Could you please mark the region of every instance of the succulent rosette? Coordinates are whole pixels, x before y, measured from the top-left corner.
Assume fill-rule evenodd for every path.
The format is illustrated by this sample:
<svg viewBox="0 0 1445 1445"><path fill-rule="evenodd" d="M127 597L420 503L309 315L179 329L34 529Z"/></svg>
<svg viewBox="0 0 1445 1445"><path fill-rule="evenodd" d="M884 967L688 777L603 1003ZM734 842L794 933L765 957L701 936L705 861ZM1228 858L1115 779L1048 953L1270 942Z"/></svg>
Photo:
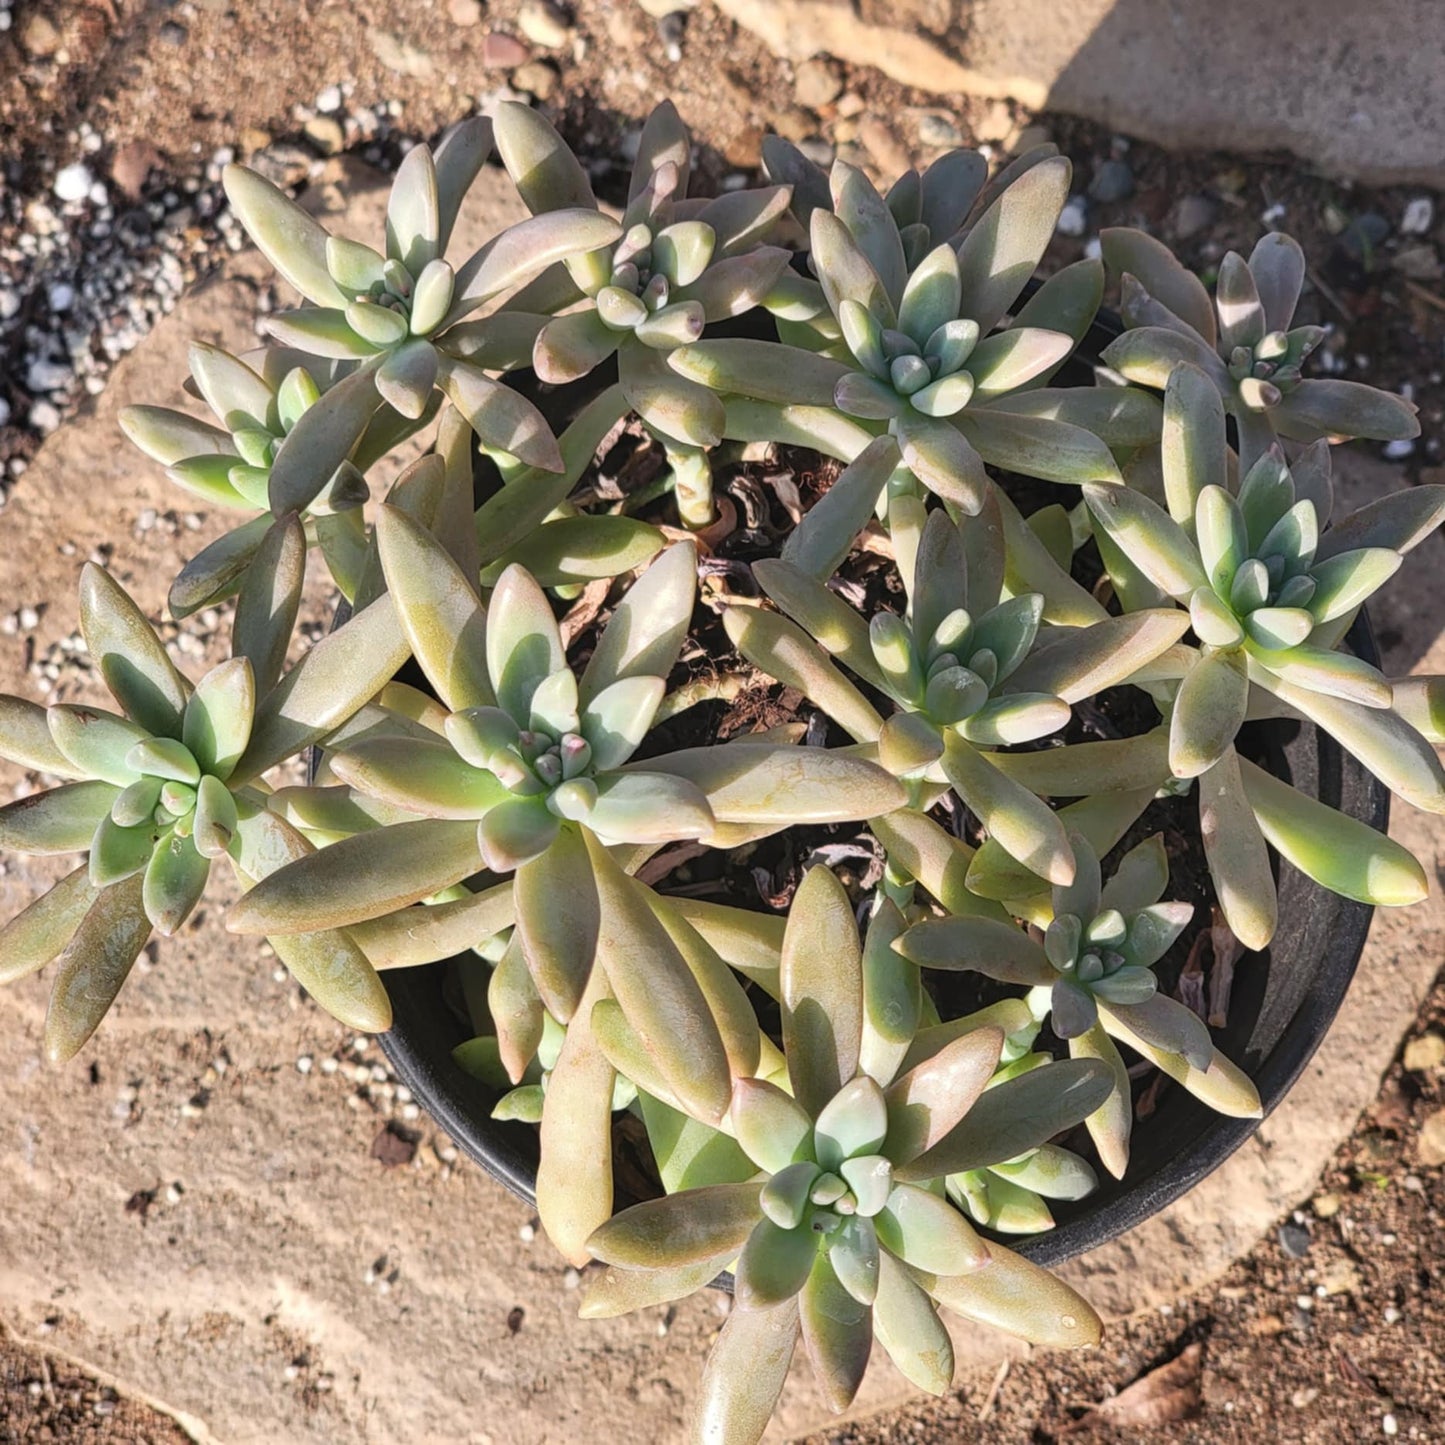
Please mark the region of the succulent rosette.
<svg viewBox="0 0 1445 1445"><path fill-rule="evenodd" d="M766 833L801 817L837 822L903 801L902 787L874 764L841 752L746 742L631 761L657 711L692 615L696 566L691 545L674 546L657 559L618 606L580 677L568 664L553 609L536 581L518 565L506 569L484 608L475 587L434 536L400 509L384 508L377 526L381 566L412 651L442 702L417 714L423 731L343 740L329 758L329 772L354 792L413 817L360 831L268 879L230 911L227 926L242 932L298 931L367 922L442 893L485 869L515 875L512 894L523 954L541 1000L559 1022L568 1022L581 1003L601 939L598 891L602 877L614 879L608 848L652 848L681 839L713 839L723 826Z"/></svg>
<svg viewBox="0 0 1445 1445"><path fill-rule="evenodd" d="M811 334L790 327L787 335L809 346L743 338L705 339L671 353L672 368L728 400L728 436L802 441L851 463L834 488L829 511L852 519L854 536L887 489L926 488L965 514L978 513L990 486L984 463L1059 482L1119 481L1111 446L1126 450L1142 445L1157 431L1157 416L1147 395L1119 388L1054 390L1043 387L1093 319L1102 290L1102 266L1087 261L1054 276L997 332L994 328L1011 313L1050 238L1068 191L1070 163L1055 154L1038 154L975 200L977 183L962 173L957 207L945 217L938 195L918 182L881 196L862 172L839 161L829 176L831 207L815 203L808 213L814 290L793 285L775 308L785 320L811 327ZM924 256L915 256L923 230L934 244ZM946 230L955 218L962 229L950 241Z"/></svg>
<svg viewBox="0 0 1445 1445"><path fill-rule="evenodd" d="M783 186L735 192L708 201L688 198L692 140L670 101L653 109L642 129L618 240L564 257L510 302L519 317L534 312L531 363L541 380L557 385L575 381L615 355L619 384L628 405L666 446L681 514L688 525L704 525L713 518L707 450L721 441L725 417L721 401L708 390L684 379L667 365L668 353L702 336L707 325L741 315L767 298L788 266L789 251L764 242L787 207L790 192ZM538 218L575 208L599 211L588 175L547 120L524 104L502 104L495 121L498 150L524 201ZM480 343L488 340L487 321L472 328Z"/></svg>
<svg viewBox="0 0 1445 1445"><path fill-rule="evenodd" d="M1304 376L1304 366L1327 333L1319 326L1292 324L1306 276L1306 260L1296 240L1276 231L1262 237L1247 260L1231 250L1220 263L1213 301L1201 280L1182 265L1164 245L1140 231L1118 227L1101 232L1104 259L1121 284L1121 313L1128 330L1102 353L1105 362L1133 382L1162 390L1181 361L1205 372L1238 428L1240 460L1246 471L1280 438L1307 443L1329 438L1409 439L1420 435L1415 406L1404 398L1357 382Z"/></svg>
<svg viewBox="0 0 1445 1445"><path fill-rule="evenodd" d="M1160 901L1168 885L1168 857L1157 833L1123 855L1109 882L1102 883L1098 856L1078 832L1070 837L1078 870L1069 886L1052 888L1050 914L1040 937L986 916L920 920L897 943L898 950L920 967L973 970L1000 981L1029 988L1028 1005L1035 1021L1048 1021L1056 1035L1067 1042L1073 1057L1101 1061L1113 1083L1108 1098L1085 1120L1102 1162L1115 1177L1122 1178L1127 1167L1133 1112L1129 1074L1114 1041L1122 1042L1219 1112L1235 1117L1260 1117L1260 1100L1250 1079L1215 1048L1206 1022L1182 1003L1160 992L1153 969L1183 931L1193 914L1192 905Z"/></svg>
<svg viewBox="0 0 1445 1445"><path fill-rule="evenodd" d="M224 178L227 195L248 233L272 264L309 304L269 315L266 328L283 346L353 365L291 431L271 458L267 496L277 514L308 505L361 440L383 405L405 422L423 424L444 394L468 421L484 448L550 472L562 469L555 436L532 402L487 372L494 358L468 359L466 333L452 334L474 312L504 296L558 257L615 239L618 225L594 210L573 207L506 229L455 268L445 254L462 200L492 150L491 122L478 117L453 128L434 152L426 145L413 146L397 171L388 201L384 250L331 234L271 183L241 165L228 166Z"/></svg>
<svg viewBox="0 0 1445 1445"><path fill-rule="evenodd" d="M101 568L88 564L81 577L80 617L87 645L121 712L63 702L47 708L0 694L0 755L64 781L0 808L0 848L33 855L85 853L86 861L0 929L0 981L13 981L59 960L45 1026L44 1051L53 1062L68 1059L81 1049L107 1012L153 930L171 936L186 922L205 893L214 861L228 857L245 885L312 849L306 840L266 808L266 792L255 777L290 753L289 738L310 740L326 730L333 718L304 706L278 727L280 704L267 672L266 637L243 616L237 635L238 655L214 668L194 685L173 666L161 641L125 592ZM391 1007L379 979L362 949L342 931L313 930L276 943L277 956L323 1005L354 1028L388 1028ZM377 678L373 665L353 673L362 695L335 688L328 712L338 719L361 705ZM336 650L313 656L307 670L314 679L328 672Z"/></svg>
<svg viewBox="0 0 1445 1445"><path fill-rule="evenodd" d="M1092 622L1040 629L1046 606L1043 595L1025 590L1004 597L1007 563L998 505L974 523L955 524L943 509L928 511L915 498L897 497L889 509L890 527L907 600L903 615L880 610L866 622L828 588L785 559L755 563L754 574L782 613L735 605L724 615L729 634L745 656L771 676L798 689L862 744L875 745L881 766L912 785L914 806L928 807L949 787L1006 850L1042 877L1065 884L1074 876L1071 849L1059 816L1027 788L1018 786L991 762L995 749L1043 738L1068 723L1073 703L1132 675L1179 640L1189 624L1175 613L1159 608ZM840 667L840 663L897 709L884 719ZM1048 558L1044 564L1067 582Z"/></svg>
<svg viewBox="0 0 1445 1445"><path fill-rule="evenodd" d="M867 944L860 945L849 897L832 873L821 866L807 873L791 908L778 974L785 1070L777 1082L742 1077L735 1084L725 1126L741 1148L743 1179L704 1183L623 1210L590 1236L587 1250L609 1267L585 1289L582 1312L595 1318L692 1294L730 1264L735 1270L735 1306L705 1369L694 1438L744 1443L758 1439L771 1413L800 1339L830 1406L844 1410L856 1394L876 1339L910 1382L940 1394L952 1383L953 1350L939 1306L1044 1343L1076 1347L1096 1341L1100 1322L1085 1302L1060 1282L997 1243L986 1242L941 1191L945 1176L991 1167L1033 1151L1092 1112L1112 1087L1107 1069L1091 1059L1049 1064L989 1088L1005 1039L1001 1029L984 1024L960 1033L901 1072L908 1046L886 1005L913 970L887 948L904 926L890 904L875 913Z"/></svg>

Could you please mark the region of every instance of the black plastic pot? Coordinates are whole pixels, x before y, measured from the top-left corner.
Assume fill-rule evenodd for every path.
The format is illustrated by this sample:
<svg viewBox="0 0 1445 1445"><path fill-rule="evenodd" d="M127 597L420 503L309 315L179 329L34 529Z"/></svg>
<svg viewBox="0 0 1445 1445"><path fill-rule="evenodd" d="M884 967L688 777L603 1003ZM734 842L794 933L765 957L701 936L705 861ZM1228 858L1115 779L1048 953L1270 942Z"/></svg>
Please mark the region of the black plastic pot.
<svg viewBox="0 0 1445 1445"><path fill-rule="evenodd" d="M1254 1080L1267 1115L1280 1103L1317 1049L1345 997L1364 945L1373 910L1322 889L1281 859L1278 866L1279 924L1274 943L1263 955L1248 955L1236 971L1229 1025L1215 1032L1216 1043ZM394 1010L394 1028L379 1041L392 1067L427 1112L471 1158L519 1197L534 1203L539 1146L535 1127L491 1120L496 1094L453 1064L452 1051L470 1032L443 999L444 963L385 974ZM1039 1264L1054 1264L1091 1250L1148 1219L1212 1172L1254 1133L1259 1121L1221 1118L1179 1087L1170 1087L1148 1119L1135 1124L1126 1180L1104 1179L1095 1194L1073 1205L1053 1205L1057 1226L1048 1233L1007 1242ZM1331 739L1308 724L1252 724L1251 752L1300 789L1383 832L1388 820L1389 791ZM1118 329L1118 322L1102 315L1079 351L1096 357ZM1349 647L1371 663L1378 660L1368 622L1362 615L1348 638Z"/></svg>

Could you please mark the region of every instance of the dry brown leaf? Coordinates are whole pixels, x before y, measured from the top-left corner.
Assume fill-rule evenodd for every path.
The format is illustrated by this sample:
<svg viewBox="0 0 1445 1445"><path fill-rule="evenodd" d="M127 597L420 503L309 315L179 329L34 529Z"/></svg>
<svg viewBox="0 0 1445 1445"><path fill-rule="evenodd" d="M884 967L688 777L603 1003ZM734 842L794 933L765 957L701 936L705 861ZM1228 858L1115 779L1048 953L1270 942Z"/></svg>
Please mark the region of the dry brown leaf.
<svg viewBox="0 0 1445 1445"><path fill-rule="evenodd" d="M1154 1428L1195 1418L1203 1411L1202 1383L1203 1345L1196 1342L1186 1347L1180 1355L1137 1379L1118 1394L1096 1405L1069 1427L1067 1433L1077 1433L1102 1427Z"/></svg>

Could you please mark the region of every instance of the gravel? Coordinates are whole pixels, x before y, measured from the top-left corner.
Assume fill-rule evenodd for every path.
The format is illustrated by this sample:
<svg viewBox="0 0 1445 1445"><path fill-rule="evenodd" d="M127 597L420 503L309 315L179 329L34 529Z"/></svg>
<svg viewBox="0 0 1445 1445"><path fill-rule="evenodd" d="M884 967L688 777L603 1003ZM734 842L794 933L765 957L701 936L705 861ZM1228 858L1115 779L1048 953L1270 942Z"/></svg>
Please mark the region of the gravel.
<svg viewBox="0 0 1445 1445"><path fill-rule="evenodd" d="M133 145L111 153L98 133L83 123L66 137L71 157L48 169L11 160L0 174L0 508L42 439L56 430L89 397L99 394L114 363L134 349L188 288L246 242L244 233L227 206L220 182L223 166L238 158L237 147L227 144L194 159L189 170L166 174L159 154ZM416 139L398 127L396 102L349 109L351 85L337 83L318 91L314 105L293 111L301 143L259 135L265 146L243 158L275 183L292 188L322 177L327 157L355 147L369 163L391 169Z"/></svg>

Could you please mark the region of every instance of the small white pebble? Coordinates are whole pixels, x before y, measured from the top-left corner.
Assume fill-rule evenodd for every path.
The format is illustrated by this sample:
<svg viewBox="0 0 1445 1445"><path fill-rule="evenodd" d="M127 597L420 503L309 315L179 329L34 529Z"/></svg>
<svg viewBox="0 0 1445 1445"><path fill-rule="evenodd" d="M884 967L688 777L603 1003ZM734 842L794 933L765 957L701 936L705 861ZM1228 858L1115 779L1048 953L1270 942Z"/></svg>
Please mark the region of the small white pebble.
<svg viewBox="0 0 1445 1445"><path fill-rule="evenodd" d="M182 1196L182 1192L177 1184L173 1183L167 1187L165 1194L166 1203L174 1205L178 1203Z"/></svg>
<svg viewBox="0 0 1445 1445"><path fill-rule="evenodd" d="M34 606L24 606L19 610L18 619L20 628L25 631L31 631L37 627L39 620L39 612Z"/></svg>
<svg viewBox="0 0 1445 1445"><path fill-rule="evenodd" d="M522 1242L530 1244L536 1239L536 1230L533 1224L529 1222L521 1225L518 1231L519 1238Z"/></svg>
<svg viewBox="0 0 1445 1445"><path fill-rule="evenodd" d="M1305 1312L1313 1308L1314 1299L1311 1295L1305 1294L1297 1297L1295 1302L1297 1307Z"/></svg>
<svg viewBox="0 0 1445 1445"><path fill-rule="evenodd" d="M1271 225L1284 219L1288 208L1282 203L1277 202L1266 209L1261 215L1261 222L1266 225Z"/></svg>
<svg viewBox="0 0 1445 1445"><path fill-rule="evenodd" d="M351 1042L350 1046L353 1051L359 1053L364 1052L367 1046L368 1040L363 1036L356 1036Z"/></svg>
<svg viewBox="0 0 1445 1445"><path fill-rule="evenodd" d="M1388 1436L1395 1436L1398 1432L1398 1424L1396 1418L1393 1414L1387 1413L1383 1417L1381 1422L1383 1433Z"/></svg>
<svg viewBox="0 0 1445 1445"><path fill-rule="evenodd" d="M1420 196L1411 199L1407 204L1401 220L1399 230L1404 234L1426 234L1432 227L1434 215L1434 206L1431 196Z"/></svg>
<svg viewBox="0 0 1445 1445"><path fill-rule="evenodd" d="M1392 1246L1397 1243L1397 1236L1391 1232L1385 1232L1380 1237L1380 1242L1386 1246Z"/></svg>
<svg viewBox="0 0 1445 1445"><path fill-rule="evenodd" d="M311 1072L313 1065L313 1059L308 1055L304 1055L297 1058L295 1066L298 1072L304 1075Z"/></svg>
<svg viewBox="0 0 1445 1445"><path fill-rule="evenodd" d="M299 1368L294 1364L288 1364L283 1371L283 1378L288 1381L293 1381L299 1376L300 1372Z"/></svg>
<svg viewBox="0 0 1445 1445"><path fill-rule="evenodd" d="M336 1073L338 1068L338 1061L334 1058L328 1057L321 1061L320 1068L322 1073L328 1075Z"/></svg>
<svg viewBox="0 0 1445 1445"><path fill-rule="evenodd" d="M342 94L339 86L334 84L322 90L315 98L315 109L322 114L330 114L340 110L342 103Z"/></svg>
<svg viewBox="0 0 1445 1445"><path fill-rule="evenodd" d="M42 1386L40 1381L31 1381L27 1388L29 1394L33 1397L39 1397L42 1392Z"/></svg>
<svg viewBox="0 0 1445 1445"><path fill-rule="evenodd" d="M63 168L57 173L52 188L56 197L65 202L78 202L90 194L94 179L90 169L82 163L77 162Z"/></svg>
<svg viewBox="0 0 1445 1445"><path fill-rule="evenodd" d="M351 1076L355 1083L368 1083L371 1079L371 1070L366 1064L355 1064L351 1070Z"/></svg>
<svg viewBox="0 0 1445 1445"><path fill-rule="evenodd" d="M417 1120L420 1116L420 1111L419 1106L414 1103L407 1103L401 1106L400 1112L402 1119L407 1122L411 1122Z"/></svg>
<svg viewBox="0 0 1445 1445"><path fill-rule="evenodd" d="M1388 1326L1397 1323L1402 1317L1401 1312L1396 1308L1392 1306L1386 1308L1383 1315L1384 1321Z"/></svg>
<svg viewBox="0 0 1445 1445"><path fill-rule="evenodd" d="M1074 237L1082 236L1087 226L1087 206L1083 196L1074 195L1068 199L1061 211L1056 224L1057 231L1062 235Z"/></svg>
<svg viewBox="0 0 1445 1445"><path fill-rule="evenodd" d="M286 982L287 972L284 967L278 967L272 971L273 982L278 984Z"/></svg>
<svg viewBox="0 0 1445 1445"><path fill-rule="evenodd" d="M1383 449L1384 456L1387 460L1396 461L1403 460L1411 455L1416 447L1411 439L1395 439L1386 443Z"/></svg>
<svg viewBox="0 0 1445 1445"><path fill-rule="evenodd" d="M371 1065L370 1072L370 1078L374 1081L380 1083L388 1082L388 1072L384 1065L379 1064Z"/></svg>
<svg viewBox="0 0 1445 1445"><path fill-rule="evenodd" d="M404 1085L397 1085L395 1089L395 1099L400 1104L408 1103L412 1101L412 1094L408 1087Z"/></svg>
<svg viewBox="0 0 1445 1445"><path fill-rule="evenodd" d="M1102 243L1100 237L1096 236L1088 239L1084 246L1084 254L1087 259L1100 259L1102 255Z"/></svg>
<svg viewBox="0 0 1445 1445"><path fill-rule="evenodd" d="M563 1286L567 1291L575 1290L579 1287L581 1278L579 1271L576 1268L570 1267L564 1272L563 1279Z"/></svg>
<svg viewBox="0 0 1445 1445"><path fill-rule="evenodd" d="M49 401L42 400L34 403L29 411L29 422L32 428L43 435L48 435L56 430L60 425L61 417L59 410Z"/></svg>

